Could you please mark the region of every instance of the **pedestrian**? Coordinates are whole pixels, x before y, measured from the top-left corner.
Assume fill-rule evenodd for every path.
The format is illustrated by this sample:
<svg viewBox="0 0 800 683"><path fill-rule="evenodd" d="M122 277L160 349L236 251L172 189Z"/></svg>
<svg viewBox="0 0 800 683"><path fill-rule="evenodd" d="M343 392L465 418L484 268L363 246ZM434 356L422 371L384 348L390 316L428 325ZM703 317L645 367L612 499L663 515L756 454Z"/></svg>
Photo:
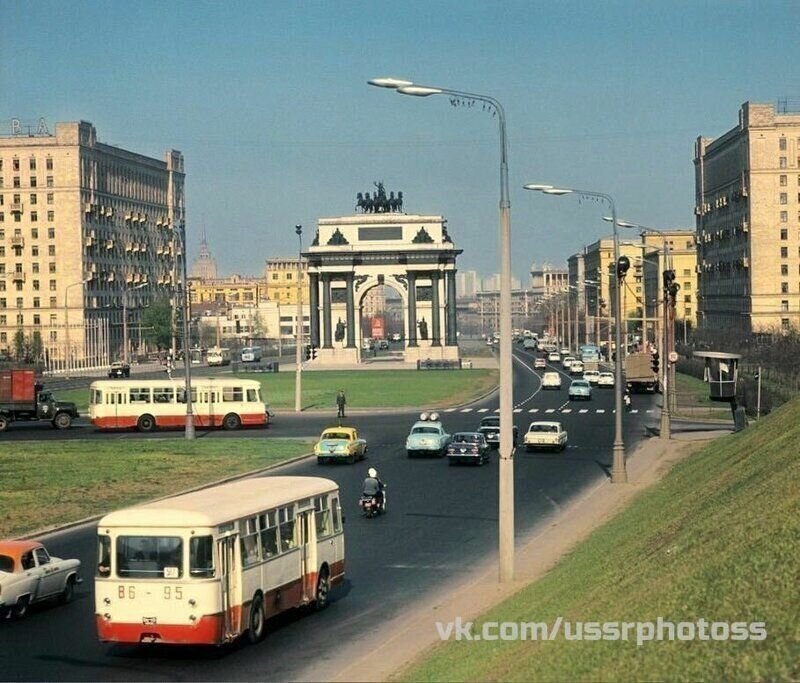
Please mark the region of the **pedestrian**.
<svg viewBox="0 0 800 683"><path fill-rule="evenodd" d="M169 379L172 380L172 372L174 367L173 364L171 356L168 356L166 361L165 370Z"/></svg>
<svg viewBox="0 0 800 683"><path fill-rule="evenodd" d="M624 404L627 411L630 411L631 407L631 398L630 393L626 390L625 394L624 395Z"/></svg>
<svg viewBox="0 0 800 683"><path fill-rule="evenodd" d="M343 389L340 389L336 396L336 401L338 409L338 418L345 418L345 413L346 397Z"/></svg>

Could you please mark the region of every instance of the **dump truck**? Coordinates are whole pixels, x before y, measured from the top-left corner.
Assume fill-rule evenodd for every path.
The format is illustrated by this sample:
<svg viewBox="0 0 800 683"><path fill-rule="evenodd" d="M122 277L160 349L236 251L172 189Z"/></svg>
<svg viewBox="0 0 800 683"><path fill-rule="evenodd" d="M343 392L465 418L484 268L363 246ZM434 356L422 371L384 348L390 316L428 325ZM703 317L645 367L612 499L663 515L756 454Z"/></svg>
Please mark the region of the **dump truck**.
<svg viewBox="0 0 800 683"><path fill-rule="evenodd" d="M57 401L51 392L44 390L43 384L39 383L33 370L23 369L0 370L0 432L6 431L13 421L50 421L55 429L66 429L70 427L73 420L79 416L76 405L71 402Z"/></svg>
<svg viewBox="0 0 800 683"><path fill-rule="evenodd" d="M654 393L658 390L659 384L658 376L652 367L653 360L651 354L646 353L629 353L625 359L625 378L628 391L632 393L644 393L642 392Z"/></svg>

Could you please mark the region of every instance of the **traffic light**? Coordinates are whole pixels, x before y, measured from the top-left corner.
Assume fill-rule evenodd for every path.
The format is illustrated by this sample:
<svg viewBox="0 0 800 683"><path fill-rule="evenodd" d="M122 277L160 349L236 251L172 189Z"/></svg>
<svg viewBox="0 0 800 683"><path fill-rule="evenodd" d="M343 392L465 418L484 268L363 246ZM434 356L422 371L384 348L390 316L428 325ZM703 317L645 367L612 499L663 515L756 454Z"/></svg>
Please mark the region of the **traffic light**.
<svg viewBox="0 0 800 683"><path fill-rule="evenodd" d="M660 365L659 362L660 360L658 351L654 350L651 354L651 368L655 374L658 374Z"/></svg>
<svg viewBox="0 0 800 683"><path fill-rule="evenodd" d="M631 263L629 257L622 255L624 256L620 256L617 262L617 276L619 279L623 279L628 271L630 267Z"/></svg>
<svg viewBox="0 0 800 683"><path fill-rule="evenodd" d="M317 347L310 345L305 345L305 360L312 360L316 358L317 352Z"/></svg>

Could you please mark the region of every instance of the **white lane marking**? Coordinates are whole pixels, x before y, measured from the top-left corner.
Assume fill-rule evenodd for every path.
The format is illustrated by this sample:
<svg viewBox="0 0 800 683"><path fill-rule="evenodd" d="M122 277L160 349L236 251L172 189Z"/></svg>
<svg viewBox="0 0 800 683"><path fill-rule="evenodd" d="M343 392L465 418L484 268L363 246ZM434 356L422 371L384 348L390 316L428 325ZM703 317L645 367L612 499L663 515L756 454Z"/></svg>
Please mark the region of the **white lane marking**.
<svg viewBox="0 0 800 683"><path fill-rule="evenodd" d="M632 409L630 412L630 413L635 414L639 412L639 410L637 409Z"/></svg>
<svg viewBox="0 0 800 683"><path fill-rule="evenodd" d="M568 399L567 401L562 404L557 410L561 410L568 406L570 402Z"/></svg>
<svg viewBox="0 0 800 683"><path fill-rule="evenodd" d="M489 409L487 408L482 408L476 411L479 413L483 413L488 412Z"/></svg>
<svg viewBox="0 0 800 683"><path fill-rule="evenodd" d="M595 412L599 414L605 413L605 410L603 409L596 409L596 411Z"/></svg>
<svg viewBox="0 0 800 683"><path fill-rule="evenodd" d="M450 413L454 412L458 409L454 408L449 408L451 409L447 409L443 412Z"/></svg>
<svg viewBox="0 0 800 683"><path fill-rule="evenodd" d="M549 408L545 410L545 414L546 413L550 414L555 412L555 409L551 408Z"/></svg>
<svg viewBox="0 0 800 683"><path fill-rule="evenodd" d="M465 408L460 411L462 413L467 413L472 412L472 408Z"/></svg>
<svg viewBox="0 0 800 683"><path fill-rule="evenodd" d="M568 408L566 408L561 411L564 414L568 414L572 412L572 409Z"/></svg>
<svg viewBox="0 0 800 683"><path fill-rule="evenodd" d="M538 413L539 411L539 409L537 408L533 408L528 411L530 413Z"/></svg>
<svg viewBox="0 0 800 683"><path fill-rule="evenodd" d="M515 408L514 410L513 408L513 413L520 413L522 412L522 408Z"/></svg>
<svg viewBox="0 0 800 683"><path fill-rule="evenodd" d="M523 406L535 397L542 389L542 384L540 375L519 357L516 354L512 355L513 360L519 363L527 370L536 377L538 384L537 389L529 396L517 404L516 408Z"/></svg>
<svg viewBox="0 0 800 683"><path fill-rule="evenodd" d="M580 409L579 412L580 414L584 414L588 412L588 409L587 409L583 408L585 409Z"/></svg>
<svg viewBox="0 0 800 683"><path fill-rule="evenodd" d="M648 414L652 414L654 411L650 409L646 410L645 412Z"/></svg>
<svg viewBox="0 0 800 683"><path fill-rule="evenodd" d="M494 410L495 413L499 413L500 411L500 409L498 408Z"/></svg>

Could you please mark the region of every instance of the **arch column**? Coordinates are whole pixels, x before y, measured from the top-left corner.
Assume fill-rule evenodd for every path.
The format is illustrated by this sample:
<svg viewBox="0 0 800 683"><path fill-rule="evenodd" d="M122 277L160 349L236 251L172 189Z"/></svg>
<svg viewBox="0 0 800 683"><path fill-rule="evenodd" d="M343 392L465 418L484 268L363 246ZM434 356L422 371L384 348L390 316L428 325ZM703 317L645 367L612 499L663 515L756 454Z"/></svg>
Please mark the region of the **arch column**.
<svg viewBox="0 0 800 683"><path fill-rule="evenodd" d="M323 348L328 349L332 349L331 328L331 275L328 273L322 273L323 295Z"/></svg>
<svg viewBox="0 0 800 683"><path fill-rule="evenodd" d="M445 272L446 290L446 346L456 346L457 344L456 285L455 270L451 270Z"/></svg>
<svg viewBox="0 0 800 683"><path fill-rule="evenodd" d="M310 325L310 342L312 347L319 348L320 344L319 315L319 275L312 272L309 276L309 303Z"/></svg>
<svg viewBox="0 0 800 683"><path fill-rule="evenodd" d="M346 326L346 348L355 348L356 344L355 337L355 319L354 292L353 288L354 282L354 277L353 273L347 273L345 277L346 287L346 315L347 319Z"/></svg>
<svg viewBox="0 0 800 683"><path fill-rule="evenodd" d="M439 292L440 274L437 270L430 273L431 283L431 290L432 294L431 298L432 308L432 337L431 347L441 347L441 341L440 300Z"/></svg>
<svg viewBox="0 0 800 683"><path fill-rule="evenodd" d="M408 318L408 338L407 347L417 347L417 321L416 298L416 272L407 271L408 291L408 308L407 312Z"/></svg>

